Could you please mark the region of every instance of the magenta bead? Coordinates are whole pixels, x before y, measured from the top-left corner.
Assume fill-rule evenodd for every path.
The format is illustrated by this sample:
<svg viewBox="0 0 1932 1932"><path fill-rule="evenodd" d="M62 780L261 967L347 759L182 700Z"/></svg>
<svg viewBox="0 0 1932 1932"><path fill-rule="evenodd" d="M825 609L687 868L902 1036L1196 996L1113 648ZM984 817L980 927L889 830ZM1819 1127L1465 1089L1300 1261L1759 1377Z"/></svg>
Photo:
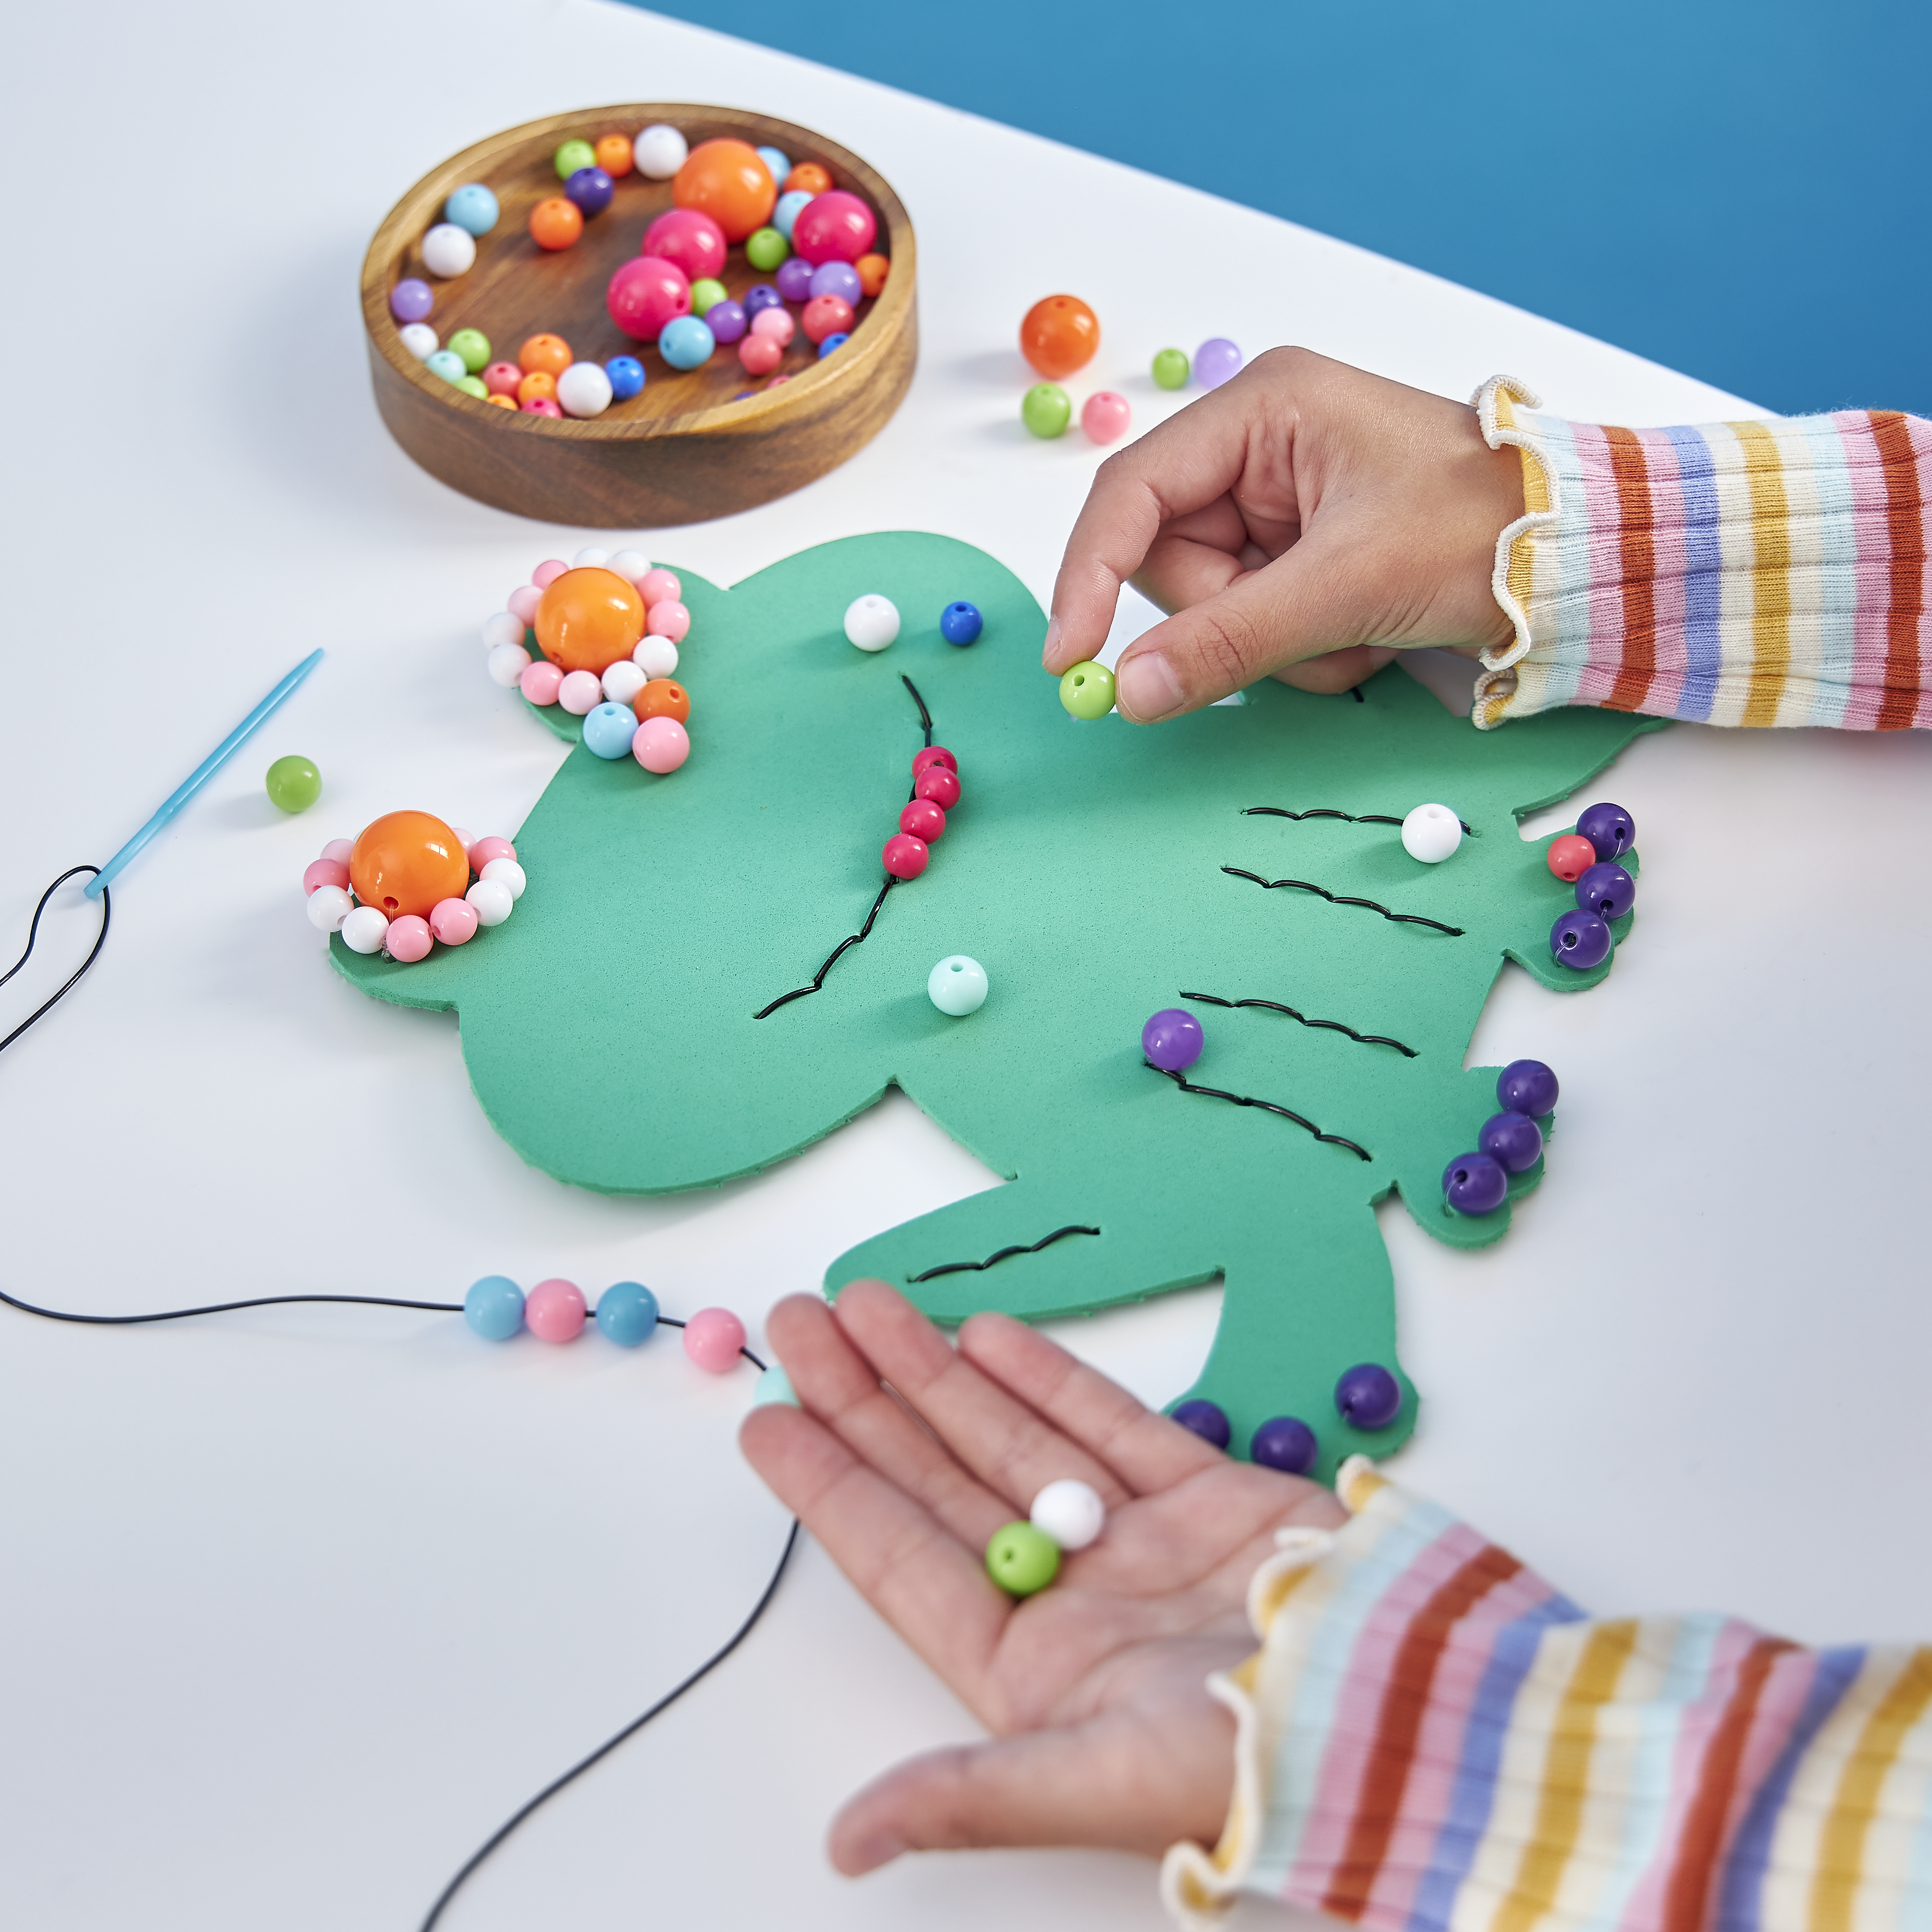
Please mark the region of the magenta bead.
<svg viewBox="0 0 1932 1932"><path fill-rule="evenodd" d="M734 1313L723 1308L707 1308L688 1317L682 1332L683 1346L688 1356L698 1367L715 1375L727 1372L735 1366L746 1337L743 1324Z"/></svg>
<svg viewBox="0 0 1932 1932"><path fill-rule="evenodd" d="M794 254L814 266L828 260L855 262L870 249L877 234L877 221L870 208L860 197L848 191L835 189L814 196L796 216L790 239Z"/></svg>
<svg viewBox="0 0 1932 1932"><path fill-rule="evenodd" d="M560 405L551 398L534 394L520 405L520 412L532 413L560 419L563 413Z"/></svg>
<svg viewBox="0 0 1932 1932"><path fill-rule="evenodd" d="M687 607L675 598L664 598L648 606L646 628L649 634L662 637L674 644L682 643L689 632L691 620Z"/></svg>
<svg viewBox="0 0 1932 1932"><path fill-rule="evenodd" d="M574 1340L584 1327L586 1305L584 1293L575 1284L562 1278L553 1278L539 1282L530 1291L525 1305L524 1321L530 1330L544 1342L560 1344Z"/></svg>
<svg viewBox="0 0 1932 1932"><path fill-rule="evenodd" d="M652 604L662 602L682 599L681 581L674 572L658 566L647 572L635 586L647 610Z"/></svg>
<svg viewBox="0 0 1932 1932"><path fill-rule="evenodd" d="M436 940L446 945L454 946L466 944L476 934L478 922L476 910L464 899L452 898L438 902L428 916L428 925Z"/></svg>
<svg viewBox="0 0 1932 1932"><path fill-rule="evenodd" d="M564 675L560 667L545 660L536 660L526 667L519 676L519 688L523 696L533 705L544 706L556 704Z"/></svg>
<svg viewBox="0 0 1932 1932"><path fill-rule="evenodd" d="M632 754L643 768L661 776L676 770L687 760L691 743L684 726L674 718L661 715L646 718L640 724L632 740Z"/></svg>
<svg viewBox="0 0 1932 1932"><path fill-rule="evenodd" d="M627 334L640 341L654 344L668 322L691 313L690 279L678 265L660 257L641 256L622 265L613 275L607 289L606 306L613 321Z"/></svg>
<svg viewBox="0 0 1932 1932"><path fill-rule="evenodd" d="M560 560L552 559L542 562L532 571L531 580L532 586L540 592L567 571L568 566Z"/></svg>
<svg viewBox="0 0 1932 1932"><path fill-rule="evenodd" d="M305 894L311 894L322 886L332 886L346 889L350 881L346 864L332 859L322 858L311 862L303 874L303 886Z"/></svg>
<svg viewBox="0 0 1932 1932"><path fill-rule="evenodd" d="M433 934L427 921L418 915L406 914L390 921L384 940L384 948L393 958L401 963L414 963L427 956L433 946Z"/></svg>
<svg viewBox="0 0 1932 1932"><path fill-rule="evenodd" d="M957 760L949 749L942 746L932 746L925 748L915 754L912 764L912 774L916 779L928 767L937 764L957 772Z"/></svg>
<svg viewBox="0 0 1932 1932"><path fill-rule="evenodd" d="M495 859L507 859L514 862L517 856L515 848L509 840L497 836L486 836L475 841L467 848L466 854L472 870L480 875L484 866Z"/></svg>
<svg viewBox="0 0 1932 1932"><path fill-rule="evenodd" d="M1101 391L1090 395L1083 406L1081 416L1082 428L1090 441L1102 446L1117 440L1127 430L1130 418L1130 406L1124 398L1114 392Z"/></svg>
<svg viewBox="0 0 1932 1932"><path fill-rule="evenodd" d="M934 764L920 773L914 783L915 797L930 800L946 812L956 808L962 794L956 772L943 765Z"/></svg>
<svg viewBox="0 0 1932 1932"><path fill-rule="evenodd" d="M722 276L729 251L723 231L713 217L695 209L673 208L658 217L645 231L640 254L674 263L691 281Z"/></svg>
<svg viewBox="0 0 1932 1932"><path fill-rule="evenodd" d="M532 583L519 586L508 598L506 607L509 613L527 627L533 624L542 592Z"/></svg>
<svg viewBox="0 0 1932 1932"><path fill-rule="evenodd" d="M908 880L920 876L927 866L930 850L924 841L907 832L899 832L890 838L883 848L882 860L886 872L893 878Z"/></svg>

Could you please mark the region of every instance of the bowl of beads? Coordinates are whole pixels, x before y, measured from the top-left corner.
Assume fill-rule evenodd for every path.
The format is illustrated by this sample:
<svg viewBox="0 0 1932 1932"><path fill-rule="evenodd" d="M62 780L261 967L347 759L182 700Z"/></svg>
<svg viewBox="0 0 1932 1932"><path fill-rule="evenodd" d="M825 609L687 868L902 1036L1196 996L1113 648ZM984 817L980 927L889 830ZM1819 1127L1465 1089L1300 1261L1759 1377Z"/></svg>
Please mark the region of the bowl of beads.
<svg viewBox="0 0 1932 1932"><path fill-rule="evenodd" d="M636 104L562 114L506 130L454 155L412 186L376 230L364 260L361 292L375 399L386 427L413 460L451 487L496 507L539 519L610 529L688 523L755 506L802 486L847 459L882 428L909 386L916 353L914 237L903 206L888 183L856 155L804 128L741 112L686 104Z"/></svg>

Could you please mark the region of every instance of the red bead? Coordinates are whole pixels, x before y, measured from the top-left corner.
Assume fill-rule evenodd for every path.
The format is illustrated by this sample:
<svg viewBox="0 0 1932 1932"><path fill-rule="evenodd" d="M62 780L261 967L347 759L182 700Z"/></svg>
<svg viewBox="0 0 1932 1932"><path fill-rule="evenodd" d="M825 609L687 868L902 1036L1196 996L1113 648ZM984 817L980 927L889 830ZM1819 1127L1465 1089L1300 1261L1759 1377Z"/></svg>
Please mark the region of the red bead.
<svg viewBox="0 0 1932 1932"><path fill-rule="evenodd" d="M840 297L829 294L814 297L805 304L799 323L808 340L816 345L835 333L850 333L854 326L854 312L850 305Z"/></svg>
<svg viewBox="0 0 1932 1932"><path fill-rule="evenodd" d="M956 771L936 764L928 766L915 780L914 794L916 800L932 801L943 809L950 810L957 805L961 795L961 787Z"/></svg>
<svg viewBox="0 0 1932 1932"><path fill-rule="evenodd" d="M1556 838L1548 848L1546 856L1550 872L1566 883L1574 884L1590 866L1598 862L1595 849L1590 840L1573 833Z"/></svg>
<svg viewBox="0 0 1932 1932"><path fill-rule="evenodd" d="M914 799L902 810L898 821L900 830L929 844L942 835L945 828L945 813L937 804L924 799Z"/></svg>
<svg viewBox="0 0 1932 1932"><path fill-rule="evenodd" d="M957 772L958 765L954 756L946 747L935 746L926 748L916 754L912 764L912 773L916 778L930 766L937 764Z"/></svg>
<svg viewBox="0 0 1932 1932"><path fill-rule="evenodd" d="M930 856L928 846L922 839L902 832L891 837L884 845L882 856L885 869L892 877L901 879L916 878L925 868Z"/></svg>

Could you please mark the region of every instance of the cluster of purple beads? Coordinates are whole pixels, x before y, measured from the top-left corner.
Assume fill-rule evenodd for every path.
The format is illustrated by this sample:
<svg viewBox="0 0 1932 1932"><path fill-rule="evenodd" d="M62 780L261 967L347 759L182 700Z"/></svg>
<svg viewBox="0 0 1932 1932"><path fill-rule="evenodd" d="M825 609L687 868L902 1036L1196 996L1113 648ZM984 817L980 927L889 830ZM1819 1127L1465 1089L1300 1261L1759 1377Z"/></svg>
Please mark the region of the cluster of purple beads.
<svg viewBox="0 0 1932 1932"><path fill-rule="evenodd" d="M1540 1157L1544 1139L1538 1120L1552 1112L1559 1094L1558 1082L1552 1070L1540 1061L1526 1059L1511 1062L1499 1076L1496 1090L1499 1112L1484 1123L1478 1135L1478 1149L1457 1157L1444 1169L1442 1187L1448 1204L1460 1213L1476 1216L1492 1212L1507 1198L1510 1174L1526 1171Z"/></svg>
<svg viewBox="0 0 1932 1932"><path fill-rule="evenodd" d="M1400 1384L1386 1367L1370 1362L1352 1367L1338 1380L1334 1395L1336 1412L1348 1426L1366 1432L1384 1430L1398 1418L1404 1400ZM1316 1432L1298 1417L1280 1416L1264 1421L1254 1432L1249 1446L1251 1460L1258 1465L1296 1475L1306 1475L1315 1468L1320 1447ZM1172 1412L1172 1418L1217 1448L1226 1450L1232 1438L1232 1425L1226 1412L1214 1402L1197 1397L1180 1403Z"/></svg>
<svg viewBox="0 0 1932 1932"><path fill-rule="evenodd" d="M1634 820L1621 806L1601 802L1588 808L1579 818L1576 835L1589 842L1598 862L1586 868L1575 882L1576 909L1558 919L1550 932L1551 952L1558 962L1576 970L1589 970L1609 956L1614 942L1609 922L1629 913L1634 902L1634 880L1618 861L1634 848Z"/></svg>

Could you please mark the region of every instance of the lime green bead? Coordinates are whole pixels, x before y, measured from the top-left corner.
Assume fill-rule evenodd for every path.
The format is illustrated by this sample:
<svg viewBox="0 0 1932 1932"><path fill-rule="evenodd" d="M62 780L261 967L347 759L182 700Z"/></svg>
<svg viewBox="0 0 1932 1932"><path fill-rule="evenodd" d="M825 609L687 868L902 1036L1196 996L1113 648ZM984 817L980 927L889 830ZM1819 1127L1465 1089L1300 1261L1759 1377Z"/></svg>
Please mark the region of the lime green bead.
<svg viewBox="0 0 1932 1932"><path fill-rule="evenodd" d="M596 166L596 152L590 142L580 140L565 142L557 149L554 158L554 170L560 179L567 181L572 174L580 170Z"/></svg>
<svg viewBox="0 0 1932 1932"><path fill-rule="evenodd" d="M489 340L479 330L464 328L452 334L446 346L460 358L470 374L476 375L490 362L491 350Z"/></svg>
<svg viewBox="0 0 1932 1932"><path fill-rule="evenodd" d="M1166 348L1156 353L1152 366L1152 376L1157 386L1166 390L1177 390L1186 386L1190 375L1190 365L1187 356L1178 349Z"/></svg>
<svg viewBox="0 0 1932 1932"><path fill-rule="evenodd" d="M769 272L778 267L791 254L790 245L784 235L776 228L767 226L759 229L748 238L744 245L747 260L752 267L761 272Z"/></svg>
<svg viewBox="0 0 1932 1932"><path fill-rule="evenodd" d="M472 374L459 378L453 386L464 393L481 400L487 400L490 392L481 379Z"/></svg>
<svg viewBox="0 0 1932 1932"><path fill-rule="evenodd" d="M1030 1522L1023 1520L1010 1522L996 1532L986 1546L986 1565L989 1576L1000 1588L1016 1597L1030 1596L1051 1585L1058 1574L1061 1551L1052 1539Z"/></svg>
<svg viewBox="0 0 1932 1932"><path fill-rule="evenodd" d="M1089 661L1075 664L1063 676L1059 688L1064 708L1076 718L1090 720L1103 717L1114 707L1116 682L1112 672L1096 662Z"/></svg>
<svg viewBox="0 0 1932 1932"><path fill-rule="evenodd" d="M266 788L271 802L285 812L295 814L308 808L318 800L322 786L320 775L314 764L306 758L292 754L278 759L269 766L266 776Z"/></svg>
<svg viewBox="0 0 1932 1932"><path fill-rule="evenodd" d="M702 318L711 307L727 298L728 291L722 282L711 278L703 278L692 282L690 287L692 313Z"/></svg>
<svg viewBox="0 0 1932 1932"><path fill-rule="evenodd" d="M1066 431L1072 416L1071 400L1064 389L1053 383L1040 383L1028 391L1022 402L1022 415L1024 426L1036 436L1048 440L1058 437Z"/></svg>

